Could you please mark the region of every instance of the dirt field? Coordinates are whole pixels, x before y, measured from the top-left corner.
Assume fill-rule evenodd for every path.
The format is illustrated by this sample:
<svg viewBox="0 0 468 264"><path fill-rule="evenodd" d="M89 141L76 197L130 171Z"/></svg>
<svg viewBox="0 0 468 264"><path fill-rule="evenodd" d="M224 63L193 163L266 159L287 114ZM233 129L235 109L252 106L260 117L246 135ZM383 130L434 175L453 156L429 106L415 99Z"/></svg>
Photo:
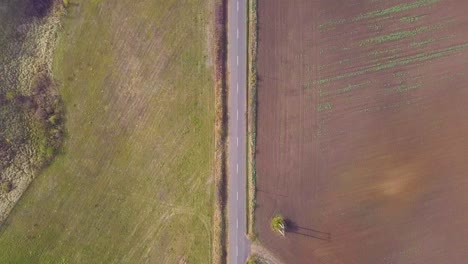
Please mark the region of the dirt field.
<svg viewBox="0 0 468 264"><path fill-rule="evenodd" d="M376 0L342 1L332 0L302 1L259 0L259 93L257 157L257 192L256 229L262 242L270 251L275 252L287 263L360 264L466 263L468 256L468 176L468 118L468 33L468 2L460 0L430 0L384 1ZM289 231L283 239L270 230L270 219L277 212L288 218Z"/></svg>

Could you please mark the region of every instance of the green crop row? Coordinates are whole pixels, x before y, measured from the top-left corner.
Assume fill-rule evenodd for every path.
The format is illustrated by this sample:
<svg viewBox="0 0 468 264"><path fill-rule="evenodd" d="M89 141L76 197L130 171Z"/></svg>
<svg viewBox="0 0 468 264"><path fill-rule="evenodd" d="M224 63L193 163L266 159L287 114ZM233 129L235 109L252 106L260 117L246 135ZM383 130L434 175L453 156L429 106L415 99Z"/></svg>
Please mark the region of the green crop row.
<svg viewBox="0 0 468 264"><path fill-rule="evenodd" d="M443 56L449 55L468 48L468 42L463 44L457 45L437 51L438 52L429 53L425 52L417 54L416 55L402 58L400 58L383 63L378 63L365 68L365 69L343 74L336 76L322 79L314 81L310 81L303 85L306 87L310 87L316 85L322 85L331 82L361 75L366 73L375 72L382 70L393 68L397 66L402 66L407 65L413 63L422 62L430 60L439 58Z"/></svg>
<svg viewBox="0 0 468 264"><path fill-rule="evenodd" d="M418 1L411 3L407 3L401 4L388 8L381 10L373 11L366 13L360 15L354 18L353 21L360 21L365 19L369 19L387 15L397 13L414 9L422 7L431 5L436 3L440 1L438 0L418 0Z"/></svg>

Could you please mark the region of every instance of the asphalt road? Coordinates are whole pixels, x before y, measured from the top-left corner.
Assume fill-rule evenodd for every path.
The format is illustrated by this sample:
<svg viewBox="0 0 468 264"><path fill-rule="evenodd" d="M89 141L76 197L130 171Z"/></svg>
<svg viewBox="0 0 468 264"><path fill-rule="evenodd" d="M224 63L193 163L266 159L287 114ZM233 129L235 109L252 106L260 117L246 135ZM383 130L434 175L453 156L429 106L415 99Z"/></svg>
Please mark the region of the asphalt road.
<svg viewBox="0 0 468 264"><path fill-rule="evenodd" d="M246 91L247 73L247 0L228 0L228 67L229 73L228 77L229 91L228 111L229 117L229 163L228 182L229 186L228 207L228 264L245 264L250 252L250 244L246 234L246 194L247 190L246 185L246 109L247 95Z"/></svg>

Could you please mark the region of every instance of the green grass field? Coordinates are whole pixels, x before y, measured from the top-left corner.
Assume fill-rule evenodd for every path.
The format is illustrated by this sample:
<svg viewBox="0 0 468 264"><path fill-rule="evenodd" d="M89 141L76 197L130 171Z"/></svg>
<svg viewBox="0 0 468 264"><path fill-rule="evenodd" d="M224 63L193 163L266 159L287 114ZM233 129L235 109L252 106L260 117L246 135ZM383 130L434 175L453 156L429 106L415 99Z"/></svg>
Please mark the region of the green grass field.
<svg viewBox="0 0 468 264"><path fill-rule="evenodd" d="M65 105L67 134L63 150L50 167L35 179L0 230L0 263L180 263L211 263L212 222L214 188L212 175L214 115L213 83L207 39L211 10L206 1L198 0L180 2L173 0L96 0L78 1L70 1L54 60L54 73Z"/></svg>

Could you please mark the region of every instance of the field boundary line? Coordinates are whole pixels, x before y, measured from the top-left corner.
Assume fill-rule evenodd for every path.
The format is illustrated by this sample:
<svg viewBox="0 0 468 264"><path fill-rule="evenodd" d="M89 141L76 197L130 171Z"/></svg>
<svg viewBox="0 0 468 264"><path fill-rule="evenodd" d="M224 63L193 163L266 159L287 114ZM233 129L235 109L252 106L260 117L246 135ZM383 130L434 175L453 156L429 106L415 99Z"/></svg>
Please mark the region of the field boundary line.
<svg viewBox="0 0 468 264"><path fill-rule="evenodd" d="M256 64L257 58L257 40L258 36L257 11L257 0L248 0L248 32L247 36L248 48L247 61L248 65L247 96L247 154L247 186L248 190L247 195L247 230L248 236L251 240L255 240L256 236L254 228L255 221L256 191L256 161L255 163L256 145L257 119L257 68Z"/></svg>
<svg viewBox="0 0 468 264"><path fill-rule="evenodd" d="M213 242L212 261L216 264L222 264L226 263L227 250L226 249L226 210L227 188L227 152L227 97L226 74L226 50L227 46L226 25L227 18L226 7L226 0L216 0L214 6L214 56L214 68L215 112L215 145L214 166L215 188L215 199L213 221Z"/></svg>

